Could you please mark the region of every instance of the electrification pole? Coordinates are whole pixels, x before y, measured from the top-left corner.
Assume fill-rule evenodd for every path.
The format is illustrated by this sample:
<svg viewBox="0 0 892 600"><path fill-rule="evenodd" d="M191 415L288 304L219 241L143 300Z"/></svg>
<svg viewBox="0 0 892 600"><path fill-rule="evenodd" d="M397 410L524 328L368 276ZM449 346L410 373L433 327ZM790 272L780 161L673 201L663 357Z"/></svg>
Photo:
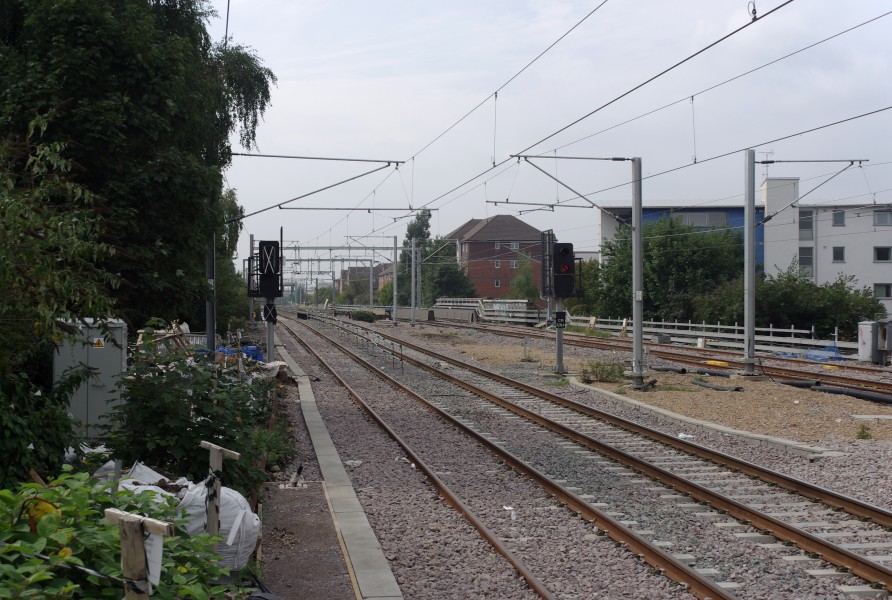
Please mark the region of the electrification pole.
<svg viewBox="0 0 892 600"><path fill-rule="evenodd" d="M416 260L416 252L415 239L414 236L411 240L411 296L411 326L415 328L416 322L416 293L415 282Z"/></svg>
<svg viewBox="0 0 892 600"><path fill-rule="evenodd" d="M643 372L643 249L642 226L643 217L642 200L642 183L641 176L642 170L641 157L631 158L632 168L633 194L632 227L633 225L632 246L633 319L633 355L632 370L633 386L637 389L644 389Z"/></svg>
<svg viewBox="0 0 892 600"><path fill-rule="evenodd" d="M755 150L747 149L744 154L745 166L745 212L744 235L745 266L744 281L744 375L754 375L755 353L755 210Z"/></svg>

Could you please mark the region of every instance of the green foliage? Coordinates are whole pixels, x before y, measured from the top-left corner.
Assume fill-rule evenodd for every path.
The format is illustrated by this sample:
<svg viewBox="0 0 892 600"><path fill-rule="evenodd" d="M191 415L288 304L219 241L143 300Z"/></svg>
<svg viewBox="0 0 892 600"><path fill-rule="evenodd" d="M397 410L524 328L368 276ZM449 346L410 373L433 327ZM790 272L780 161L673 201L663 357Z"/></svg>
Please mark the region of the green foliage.
<svg viewBox="0 0 892 600"><path fill-rule="evenodd" d="M411 256L412 239L415 238L415 245L422 261L427 255L431 249L430 236L430 229L431 211L427 209L421 209L414 219L408 223L399 259L398 294L398 303L403 306L408 306L411 302L411 267L412 263ZM422 286L427 276L422 266ZM419 306L422 299L417 299Z"/></svg>
<svg viewBox="0 0 892 600"><path fill-rule="evenodd" d="M377 321L379 317L375 314L371 312L358 310L351 313L351 319L363 322L373 323Z"/></svg>
<svg viewBox="0 0 892 600"><path fill-rule="evenodd" d="M454 243L446 243L438 237L432 244L436 249L429 254L423 266L423 280L424 296L431 305L440 297L473 297L477 295L473 285L465 272L460 268L455 259L456 251Z"/></svg>
<svg viewBox="0 0 892 600"><path fill-rule="evenodd" d="M223 372L217 363L194 360L181 351L170 352L161 357L150 344L141 348L134 354L134 364L119 384L122 402L113 408L111 421L106 427L107 443L116 457L128 464L140 460L159 469L195 480L203 480L208 474L208 453L199 446L202 439L243 454L240 461L226 464L225 484L248 495L254 487L265 479L264 473L254 466L260 457L252 443L251 435L255 425L269 422L272 409L269 396L270 380L241 381L231 373Z"/></svg>
<svg viewBox="0 0 892 600"><path fill-rule="evenodd" d="M623 380L625 368L621 363L615 362L608 362L592 360L584 364L581 370L580 378L584 383L601 382L615 382Z"/></svg>
<svg viewBox="0 0 892 600"><path fill-rule="evenodd" d="M343 290L337 297L337 303L350 305L359 304L366 304L369 300L369 283L366 279L365 281L350 281L345 285ZM369 273L366 270L366 275Z"/></svg>
<svg viewBox="0 0 892 600"><path fill-rule="evenodd" d="M795 262L776 275L761 276L756 279L756 326L786 328L793 326L803 328L814 326L816 335L822 338L830 338L838 327L841 340L857 339L857 322L864 320L871 320L886 313L884 307L868 287L854 288L854 277L840 274L835 281L818 285L805 275L801 274ZM743 282L741 277L721 285L713 293L701 295L694 300L694 321L733 323L743 321Z"/></svg>
<svg viewBox="0 0 892 600"><path fill-rule="evenodd" d="M743 245L738 234L727 230L704 230L691 226L683 225L679 219L666 219L644 224L642 230L643 239L644 318L658 320L687 320L693 318L693 301L696 296L709 293L722 283L736 277L743 270ZM630 229L622 228L615 239L603 243L602 252L605 262L598 273L595 297L598 314L608 316L631 315L632 246Z"/></svg>
<svg viewBox="0 0 892 600"><path fill-rule="evenodd" d="M165 599L222 597L226 587L211 584L227 572L217 565L217 556L213 551L214 538L204 535L189 536L184 530L173 499L163 500L153 494L124 491L113 492L110 486L89 480L86 474L65 473L47 486L24 484L17 491L0 490L0 570L0 598L39 598L43 599L121 597L124 587L121 577L119 528L104 519L104 509L113 508L175 523L177 535L165 539L160 585L155 587L153 597ZM78 571L76 567L87 567L108 577L99 577Z"/></svg>
<svg viewBox="0 0 892 600"><path fill-rule="evenodd" d="M872 434L870 428L866 424L862 424L856 434L856 438L864 440L868 439L872 439Z"/></svg>
<svg viewBox="0 0 892 600"><path fill-rule="evenodd" d="M219 225L221 233L216 239L215 264L215 289L217 333L224 334L229 331L246 328L249 303L247 295L247 285L233 263L236 253L239 234L242 228L242 220L236 220L244 215L244 209L238 205L235 189L227 189L219 203ZM198 314L193 317L193 322L198 323L205 322L205 305L200 305Z"/></svg>
<svg viewBox="0 0 892 600"><path fill-rule="evenodd" d="M34 385L26 375L13 372L0 380L0 453L3 457L0 467L0 487L9 488L28 478L29 468L43 474L59 472L66 448L79 445L73 432L74 423L68 409L70 395L89 377L86 369L76 369L65 373L57 385L48 393Z"/></svg>
<svg viewBox="0 0 892 600"><path fill-rule="evenodd" d="M510 291L507 298L518 299L525 299L532 303L536 302L539 298L540 292L534 273L533 262L529 255L525 254L521 254L519 258L519 263L514 276L510 284Z"/></svg>
<svg viewBox="0 0 892 600"><path fill-rule="evenodd" d="M392 280L388 281L379 289L377 301L379 305L391 306L393 302L393 284Z"/></svg>
<svg viewBox="0 0 892 600"><path fill-rule="evenodd" d="M565 299L565 306L575 314L582 314L595 315L599 314L599 303L598 305L601 268L599 262L595 260L589 260L580 262L582 287L582 297Z"/></svg>
<svg viewBox="0 0 892 600"><path fill-rule="evenodd" d="M103 201L90 209L78 227L89 231L102 217L101 241L111 249L90 263L116 275L121 284L113 295L131 323L144 321L155 313L170 318L188 318L194 305L204 301L208 290L202 257L215 224L221 221L221 170L231 161L230 134L238 132L241 143L251 148L257 123L270 101L269 87L276 79L250 50L233 43L213 45L206 30L207 8L204 0L96 0L88 3L72 0L6 0L0 42L0 139L25 139L32 115L52 114L51 126L43 138L50 149L61 142L67 144L67 158L79 168L71 173L71 182ZM28 185L27 164L24 160L12 165L14 194ZM64 298L71 300L88 295L74 292ZM220 237L232 241L232 231L227 229Z"/></svg>
<svg viewBox="0 0 892 600"><path fill-rule="evenodd" d="M6 137L0 141L0 245L0 287L5 291L0 296L0 375L30 361L41 341L52 342L74 331L70 324L77 318L90 317L101 319L109 316L114 306L110 294L119 281L95 264L114 254L114 250L101 240L105 237L104 220L96 218L96 211L102 204L101 199L73 181L73 166L65 144L44 141L52 115L35 117L29 124L22 143Z"/></svg>
<svg viewBox="0 0 892 600"><path fill-rule="evenodd" d="M569 387L569 380L566 378L560 378L558 379L547 379L546 382L548 385L556 387Z"/></svg>

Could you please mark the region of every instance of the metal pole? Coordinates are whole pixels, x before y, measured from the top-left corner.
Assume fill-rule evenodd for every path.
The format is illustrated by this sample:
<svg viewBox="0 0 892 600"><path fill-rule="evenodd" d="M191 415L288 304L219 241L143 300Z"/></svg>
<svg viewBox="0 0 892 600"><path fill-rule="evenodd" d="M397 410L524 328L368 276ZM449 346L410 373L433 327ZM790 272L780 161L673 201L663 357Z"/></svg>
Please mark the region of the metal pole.
<svg viewBox="0 0 892 600"><path fill-rule="evenodd" d="M369 258L369 310L372 310L374 306L373 297L373 272L374 260Z"/></svg>
<svg viewBox="0 0 892 600"><path fill-rule="evenodd" d="M642 168L640 156L631 159L632 165L633 195L632 226L633 226L632 247L633 327L633 355L632 370L633 384L636 389L643 389L644 385L643 378L643 264L642 209L642 183L641 176Z"/></svg>
<svg viewBox="0 0 892 600"><path fill-rule="evenodd" d="M206 328L207 336L206 341L209 352L209 356L213 357L216 349L216 345L215 332L216 328L215 301L215 231L213 223L210 228L206 259L206 276L209 287L209 296L206 302ZM212 196L209 200L209 206L213 208L214 201Z"/></svg>
<svg viewBox="0 0 892 600"><path fill-rule="evenodd" d="M335 263L332 259L332 255L330 250L330 258L331 278L331 282L332 286L331 291L331 302L332 310L334 310L336 297L335 295L336 291L335 284Z"/></svg>
<svg viewBox="0 0 892 600"><path fill-rule="evenodd" d="M267 362L273 362L275 359L275 326L273 321L270 317L267 321ZM275 306L275 297L267 297L266 300L267 305Z"/></svg>
<svg viewBox="0 0 892 600"><path fill-rule="evenodd" d="M254 321L254 313L255 309L254 298L253 296L249 298L249 322ZM249 257L253 256L254 244L254 235L251 233L250 238ZM250 281L251 274L249 270L248 277Z"/></svg>
<svg viewBox="0 0 892 600"><path fill-rule="evenodd" d="M563 358L563 328L556 328L556 372L560 374L565 373ZM563 310L562 298L556 298L557 306L556 310L559 312Z"/></svg>
<svg viewBox="0 0 892 600"><path fill-rule="evenodd" d="M416 293L415 282L416 260L416 254L415 239L414 236L411 240L411 326L414 327L416 323L416 315L415 311L416 307Z"/></svg>
<svg viewBox="0 0 892 600"><path fill-rule="evenodd" d="M744 282L744 326L745 330L744 343L744 375L754 375L755 353L755 151L748 148L745 152L745 213L744 236L745 265Z"/></svg>
<svg viewBox="0 0 892 600"><path fill-rule="evenodd" d="M397 301L398 303L397 295L398 285L397 287L398 255L397 236L393 236L393 249L394 253L393 258L393 276L392 280L393 286L393 304L392 317L393 325L397 326Z"/></svg>
<svg viewBox="0 0 892 600"><path fill-rule="evenodd" d="M422 307L424 306L423 299L422 274L422 257L423 247L418 249L418 267L416 276L417 296L417 304Z"/></svg>

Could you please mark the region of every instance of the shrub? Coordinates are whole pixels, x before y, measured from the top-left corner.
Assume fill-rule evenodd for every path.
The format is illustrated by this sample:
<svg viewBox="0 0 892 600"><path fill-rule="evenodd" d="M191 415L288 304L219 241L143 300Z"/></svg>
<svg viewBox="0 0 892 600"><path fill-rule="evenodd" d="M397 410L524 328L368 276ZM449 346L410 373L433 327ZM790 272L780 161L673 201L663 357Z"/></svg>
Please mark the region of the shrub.
<svg viewBox="0 0 892 600"><path fill-rule="evenodd" d="M354 320L371 323L377 322L378 316L371 312L367 311L355 311L351 313L351 318Z"/></svg>
<svg viewBox="0 0 892 600"><path fill-rule="evenodd" d="M224 470L224 484L248 495L255 486L265 480L265 473L256 466L260 454L251 439L256 425L269 422L273 408L270 399L271 381L261 378L242 380L233 374L225 373L215 362L194 360L181 350L171 351L160 357L150 344L134 352L134 364L119 383L122 402L113 408L111 422L104 427L106 434L105 442L112 449L114 456L129 464L139 460L160 470L197 481L204 479L208 473L208 451L199 447L203 439L242 454L240 461L227 461Z"/></svg>
<svg viewBox="0 0 892 600"><path fill-rule="evenodd" d="M153 597L165 599L222 597L225 587L212 585L227 571L217 565L218 558L213 549L213 543L220 540L203 534L194 536L187 535L173 498L165 499L150 493L136 493L125 490L114 492L110 485L91 481L85 473L75 474L65 472L50 485L22 484L17 491L0 490L0 569L0 597L30 597L44 599L122 597L124 588L121 580L119 527L104 520L104 509L112 507L175 523L176 536L165 538L160 585L155 587ZM87 567L106 577L87 574L76 567Z"/></svg>
<svg viewBox="0 0 892 600"><path fill-rule="evenodd" d="M581 380L586 383L599 382L615 382L623 380L625 368L621 363L615 362L605 362L592 360L585 364L581 370Z"/></svg>

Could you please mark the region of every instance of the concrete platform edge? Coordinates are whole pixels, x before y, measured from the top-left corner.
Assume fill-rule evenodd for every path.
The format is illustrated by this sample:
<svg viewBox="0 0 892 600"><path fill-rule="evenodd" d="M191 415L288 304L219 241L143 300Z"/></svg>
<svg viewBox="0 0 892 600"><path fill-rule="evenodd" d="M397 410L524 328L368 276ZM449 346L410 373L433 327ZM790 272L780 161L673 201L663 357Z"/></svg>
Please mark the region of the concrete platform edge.
<svg viewBox="0 0 892 600"><path fill-rule="evenodd" d="M326 486L338 500L330 503L333 522L346 550L344 558L348 563L358 586L357 596L364 600L381 599L399 599L403 597L389 564L352 488L352 484L318 410L309 378L283 347L277 345L277 350L297 381L301 408Z"/></svg>

